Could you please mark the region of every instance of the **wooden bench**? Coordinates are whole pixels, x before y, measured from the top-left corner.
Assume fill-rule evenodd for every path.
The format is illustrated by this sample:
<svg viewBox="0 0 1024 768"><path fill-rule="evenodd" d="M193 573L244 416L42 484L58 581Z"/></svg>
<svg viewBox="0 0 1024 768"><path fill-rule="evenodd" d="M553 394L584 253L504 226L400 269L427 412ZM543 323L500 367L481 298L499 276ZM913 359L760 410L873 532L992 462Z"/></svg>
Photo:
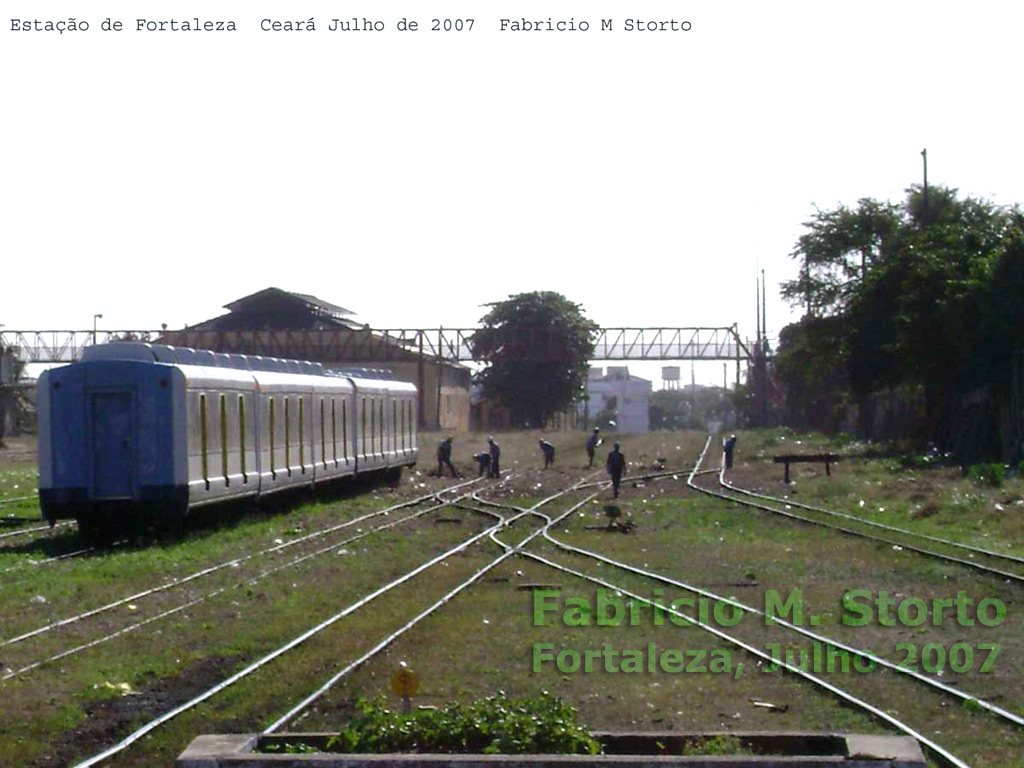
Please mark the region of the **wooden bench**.
<svg viewBox="0 0 1024 768"><path fill-rule="evenodd" d="M808 454L806 455L794 454L774 456L774 463L785 463L785 475L784 480L786 484L790 483L790 476L789 469L791 463L820 462L824 462L827 476L831 476L830 467L831 463L838 462L840 458L838 454Z"/></svg>

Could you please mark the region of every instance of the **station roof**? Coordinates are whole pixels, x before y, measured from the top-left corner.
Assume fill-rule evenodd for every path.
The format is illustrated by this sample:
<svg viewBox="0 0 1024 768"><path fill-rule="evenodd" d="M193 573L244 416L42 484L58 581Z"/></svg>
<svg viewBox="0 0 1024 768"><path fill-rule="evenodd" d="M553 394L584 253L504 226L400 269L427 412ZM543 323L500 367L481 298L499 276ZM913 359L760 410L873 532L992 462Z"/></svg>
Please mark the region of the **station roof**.
<svg viewBox="0 0 1024 768"><path fill-rule="evenodd" d="M346 318L356 314L352 311L309 294L286 291L275 287L270 287L223 305L230 313L190 326L194 329L248 329L252 330L271 328L339 328L360 329L362 325Z"/></svg>
<svg viewBox="0 0 1024 768"><path fill-rule="evenodd" d="M223 306L230 311L246 311L260 308L270 301L281 298L303 304L308 311L337 318L354 315L353 311L325 301L309 294L286 291L275 287L270 287L236 300Z"/></svg>

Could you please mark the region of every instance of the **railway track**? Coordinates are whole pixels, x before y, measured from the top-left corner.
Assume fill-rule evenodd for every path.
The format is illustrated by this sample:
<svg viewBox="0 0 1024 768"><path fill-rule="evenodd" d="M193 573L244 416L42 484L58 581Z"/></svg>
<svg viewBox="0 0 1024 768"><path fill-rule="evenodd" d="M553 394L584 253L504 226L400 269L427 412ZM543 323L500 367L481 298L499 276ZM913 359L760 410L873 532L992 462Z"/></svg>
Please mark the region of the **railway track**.
<svg viewBox="0 0 1024 768"><path fill-rule="evenodd" d="M1024 727L1024 717L973 694L961 690L940 680L884 659L868 650L855 648L843 642L775 617L775 624L787 631L871 661L889 672L936 694L985 711L1016 728ZM731 642L765 661L776 663L788 672L803 678L851 704L860 708L919 741L934 759L944 765L961 767L967 764L918 730L892 716L879 707L871 705L848 690L831 684L801 667L774 659L752 644L700 621L698 617L665 609L720 638ZM765 617L765 612L753 606L693 585L667 575L621 562L592 551L573 546L552 535L551 528L556 521L534 510L546 520L541 535L558 550L610 566L633 577L640 577L642 581L668 585L717 602L721 602L755 616ZM584 573L529 551L522 550L521 554L558 570L615 591L653 608L654 604L647 598L625 585ZM708 444L687 480L691 484L707 450ZM504 506L483 500L474 495L476 501L497 507Z"/></svg>
<svg viewBox="0 0 1024 768"><path fill-rule="evenodd" d="M26 501L30 501L38 498L38 493L27 496L0 498L0 506L6 505L8 504Z"/></svg>
<svg viewBox="0 0 1024 768"><path fill-rule="evenodd" d="M912 552L948 563L966 567L1017 584L1024 584L1024 558L880 523L853 515L746 490L726 481L724 462L718 473L718 485L728 493L710 490L688 479L688 486L702 493L799 522L820 526L850 536L864 539L892 547L895 553ZM799 514L793 511L794 507L803 511ZM883 535L875 531L885 531Z"/></svg>
<svg viewBox="0 0 1024 768"><path fill-rule="evenodd" d="M488 538L501 548L501 552L425 609L414 614L396 631L389 632L265 729L270 734L298 717L347 675L375 657L420 623L434 615L457 596L479 582L484 575L513 556L521 556L568 575L619 592L643 604L652 605L633 585L657 582L707 598L727 602L753 614L764 614L754 607L689 584L673 576L637 567L567 543L551 534L551 529L595 497L591 494L557 514L548 515L540 509L561 498L605 485L602 481L573 484L527 508L491 501L478 492L451 499L446 504L457 504L489 517L492 524L450 549L376 589L257 661L187 702L160 715L108 749L78 764L75 768L89 768L121 752L168 721L220 693L381 596ZM916 738L941 765L967 768L967 764L920 731L853 692L783 660L779 666L847 704L859 708L900 731ZM940 698L956 697L1018 728L1024 723L1021 717L979 697L959 691L924 675L903 673L884 662L893 675L905 677L908 684L926 686ZM543 541L565 554L610 566L622 575L620 579L600 578L532 550L534 545ZM778 662L747 639L700 622L699 617L665 609L763 661ZM868 653L777 619L780 633L792 632L857 653ZM541 520L542 525L516 544L504 541L514 524L532 518ZM706 444L687 481L692 487L733 503L734 498L693 485L694 477L713 472L699 469L710 444ZM634 478L638 480L680 478L688 473L668 471ZM462 501L468 496L476 506Z"/></svg>
<svg viewBox="0 0 1024 768"><path fill-rule="evenodd" d="M6 540L29 534L40 534L40 537L49 533L59 528L64 528L73 524L69 522L63 522L51 527L50 525L39 526L0 533L0 543L7 543ZM31 521L28 519L20 519L18 524L38 521Z"/></svg>
<svg viewBox="0 0 1024 768"><path fill-rule="evenodd" d="M7 671L0 675L0 681L5 681L149 626L155 622L178 614L236 589L253 584L269 576L294 567L317 556L337 551L346 546L379 532L391 529L447 506L440 498L444 494L456 492L477 482L472 480L336 524L288 541L206 567L178 579L174 579L76 614L49 623L0 641L0 649L8 648L111 612L127 605L134 611L139 601L190 586L197 581L225 571L229 572L232 580L203 594L162 606L158 612L142 620L131 620L128 624L96 636L88 636L56 652L40 658L18 660L18 655L5 651ZM260 564L266 557L349 528L360 523L435 500L437 503L394 521L374 526L353 536L311 550L281 563L246 574L238 569L245 563Z"/></svg>
<svg viewBox="0 0 1024 768"><path fill-rule="evenodd" d="M108 749L77 764L74 768L89 768L123 751L160 726L221 692L302 644L314 636L394 589L402 585L431 568L446 561L484 539L491 533L529 515L529 511L524 510L469 537L440 555L425 562L347 606L329 618L304 632L221 682L188 701L150 721ZM403 633L450 600L448 596L406 624L403 629L387 638L346 668L350 671L378 653ZM293 717L330 687L332 680L318 694L314 694L277 721L268 730L272 730ZM509 556L505 554L498 558L460 587L459 592ZM544 499L534 506L542 506L573 491L576 487L570 487ZM344 675L333 677L334 682ZM572 513L569 509L562 516Z"/></svg>
<svg viewBox="0 0 1024 768"><path fill-rule="evenodd" d="M725 632L691 614L677 611L659 604L658 609L689 621L695 626L742 649L762 661L776 664L790 674L797 676L881 720L901 732L914 738L942 765L958 768L966 768L967 764L918 729L893 716L880 707L871 704L848 689L837 686L797 665L773 657L754 644L734 634ZM844 643L776 618L777 625L786 630L872 660L881 666L943 696L955 698L984 710L1016 727L1024 726L1024 718L979 697L965 693L938 680L880 658L867 650L854 648ZM754 607L684 582L667 575L630 565L582 548L570 545L551 534L551 527L562 519L553 519L536 510L530 511L546 520L541 532L542 537L559 550L610 566L633 577L640 577L642 581L669 585L705 598L723 602L746 612L763 617L764 612ZM616 592L651 608L656 607L652 601L627 585L580 571L535 553L502 543L492 534L492 538L509 552L514 551L554 569ZM474 500L494 507L506 506L483 500L475 495ZM687 480L692 481L700 460Z"/></svg>
<svg viewBox="0 0 1024 768"><path fill-rule="evenodd" d="M48 536L55 530L69 526L72 523L66 522L60 523L55 526L45 525L38 525L42 520L41 516L29 517L12 513L0 517L0 554L6 545L11 544L20 545L24 543L23 537L29 535L34 539ZM38 499L38 494L28 496L0 499L0 507L9 504L34 500Z"/></svg>
<svg viewBox="0 0 1024 768"><path fill-rule="evenodd" d="M620 562L585 549L566 544L551 534L551 528L577 509L579 504L555 518L540 512L536 506L528 510L487 500L474 493L473 500L489 507L536 515L543 519L544 526L514 547L500 540L495 529L488 536L505 550L499 561L516 553L556 570L613 591L652 608L656 605L648 598L624 584L582 572L526 549L526 545L540 535L559 550L587 558L644 579L674 586L704 597L723 600L734 606L764 616L762 611L666 576ZM776 663L789 673L800 677L850 705L854 706L881 720L897 730L916 739L940 763L951 768L968 768L967 764L939 744L911 726L845 689L830 683L821 677L789 663L775 659L752 643L701 621L698 616L660 606L665 612L676 616L768 663ZM951 687L917 674L914 679L945 694L962 697L1017 725L1024 725L1024 719L990 703L961 693ZM874 656L866 651L859 651L815 633L803 633L855 653ZM271 733L296 714L300 706L265 731ZM436 604L441 605L470 583L469 580ZM781 625L790 630L802 629L783 621ZM885 662L889 669L898 670L896 665ZM312 697L301 706L307 706L317 697ZM690 481L698 470L689 474Z"/></svg>
<svg viewBox="0 0 1024 768"><path fill-rule="evenodd" d="M491 529L488 536L505 550L502 555L477 572L395 633L385 638L368 653L345 668L310 696L265 730L265 734L273 733L322 696L343 677L475 582L485 573L508 557L517 554L543 564L558 571L606 588L653 608L651 600L624 584L582 572L525 549L539 535L560 550L611 566L630 575L683 589L700 596L723 601L756 615L764 616L763 611L664 575L632 566L584 549L567 544L551 534L551 528L569 516L592 496L555 517L539 512L539 505L529 509L488 501L475 492L472 499L479 504L516 513L514 517L504 518L504 525ZM747 640L703 622L697 616L668 608L668 612L737 647L764 662L775 663L788 673L804 680L842 701L863 711L918 741L939 764L953 768L968 768L968 764L918 729L845 688L833 684L800 666L776 659ZM1024 724L1024 718L980 698L962 692L937 680L893 664L870 653L781 620L781 627L850 652L872 658L884 667L938 693L966 701L1018 727ZM543 518L544 526L516 545L507 544L497 535L525 512ZM483 509L475 509L480 513L501 516ZM692 480L697 471L696 467L687 479Z"/></svg>

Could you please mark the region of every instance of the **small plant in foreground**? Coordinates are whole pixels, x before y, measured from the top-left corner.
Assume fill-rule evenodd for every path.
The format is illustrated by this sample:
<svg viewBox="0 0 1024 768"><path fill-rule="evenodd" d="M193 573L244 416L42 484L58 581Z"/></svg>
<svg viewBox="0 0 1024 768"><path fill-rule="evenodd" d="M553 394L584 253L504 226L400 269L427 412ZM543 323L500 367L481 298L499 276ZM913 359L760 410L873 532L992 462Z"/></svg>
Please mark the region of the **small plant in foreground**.
<svg viewBox="0 0 1024 768"><path fill-rule="evenodd" d="M983 463L970 466L967 473L970 478L977 484L996 488L1001 487L1006 475L1006 469L1004 465L1000 463Z"/></svg>
<svg viewBox="0 0 1024 768"><path fill-rule="evenodd" d="M357 702L359 713L327 746L331 751L380 753L411 752L509 754L544 753L569 754L599 754L601 745L576 720L576 710L563 700L544 692L540 697L513 700L500 693L467 705L452 703L442 708L405 713L393 712L385 707L383 700Z"/></svg>
<svg viewBox="0 0 1024 768"><path fill-rule="evenodd" d="M315 754L319 751L313 746L301 743L290 742L285 744L275 745L268 745L264 747L262 751L269 753L294 754Z"/></svg>
<svg viewBox="0 0 1024 768"><path fill-rule="evenodd" d="M683 745L681 754L685 756L731 755L747 755L751 753L743 748L742 743L739 738L729 735L719 735L711 737L700 738Z"/></svg>

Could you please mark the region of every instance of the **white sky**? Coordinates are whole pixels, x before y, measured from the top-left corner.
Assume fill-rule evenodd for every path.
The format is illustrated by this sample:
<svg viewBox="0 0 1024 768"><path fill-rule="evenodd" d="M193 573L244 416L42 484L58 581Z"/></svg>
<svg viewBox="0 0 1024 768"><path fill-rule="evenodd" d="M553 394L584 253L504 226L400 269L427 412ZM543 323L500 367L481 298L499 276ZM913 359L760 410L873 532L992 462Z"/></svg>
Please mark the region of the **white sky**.
<svg viewBox="0 0 1024 768"><path fill-rule="evenodd" d="M100 328L178 327L220 314L222 304L268 286L309 293L351 309L373 327L473 326L484 304L529 289L562 291L601 325L728 325L738 321L742 335L754 336L753 292L757 265L767 270L769 334L796 317L778 298L777 283L796 274L789 253L816 203L825 209L866 196L899 201L906 186L921 181L921 148L929 149L929 179L1005 205L1023 200L1019 34L1024 25L1024 4L1017 2L648 2L397 0L286 3L92 0L72 3L7 0L0 35L4 152L0 184L1 323L8 329L91 328L93 313L103 313ZM134 19L188 19L234 19L237 33L136 33ZM589 20L590 31L500 33L500 18ZM12 32L10 18L67 19L90 22L87 33ZM626 18L689 20L691 32L624 32ZM301 19L316 18L316 33L261 32L260 19ZM332 17L382 19L386 32L328 32ZM472 32L431 32L434 18L475 18ZM401 17L420 20L415 34L393 29ZM123 20L126 32L101 32L105 17ZM615 19L615 32L600 32L601 18ZM721 382L721 364L712 365L707 380Z"/></svg>

